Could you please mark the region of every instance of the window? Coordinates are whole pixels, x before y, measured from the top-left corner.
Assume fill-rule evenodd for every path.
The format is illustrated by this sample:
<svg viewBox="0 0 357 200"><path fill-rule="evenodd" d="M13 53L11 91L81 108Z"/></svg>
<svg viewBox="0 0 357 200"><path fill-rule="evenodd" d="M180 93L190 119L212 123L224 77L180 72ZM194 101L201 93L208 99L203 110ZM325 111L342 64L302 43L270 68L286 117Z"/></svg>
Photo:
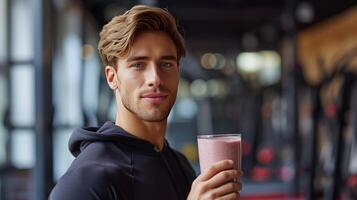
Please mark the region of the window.
<svg viewBox="0 0 357 200"><path fill-rule="evenodd" d="M56 41L61 41L58 45L59 49L57 49L53 72L54 90L54 103L56 112L55 113L55 125L67 125L75 127L82 124L82 108L80 103L81 95L80 85L82 72L81 69L81 56L80 21L80 14L77 9L67 9L59 19L58 26L59 24L58 30L66 30L63 32L59 33L58 37L61 37Z"/></svg>
<svg viewBox="0 0 357 200"><path fill-rule="evenodd" d="M5 162L6 156L6 149L7 133L3 123L5 115L7 103L7 81L5 73L6 47L6 25L7 27L6 20L7 20L6 15L7 14L6 9L6 1L4 0L0 0L0 31L0 44L0 165L1 165Z"/></svg>
<svg viewBox="0 0 357 200"><path fill-rule="evenodd" d="M34 125L35 121L35 97L34 95L35 91L34 74L34 70L33 66L29 65L14 65L11 69L10 74L11 84L11 88L10 88L12 92L11 97L11 122L16 126L26 126L28 127Z"/></svg>
<svg viewBox="0 0 357 200"><path fill-rule="evenodd" d="M74 129L70 128L66 128L64 129L59 129L54 132L53 140L54 150L53 154L55 159L53 164L54 168L54 179L57 180L64 174L73 160L74 158L70 153L68 149L68 141Z"/></svg>
<svg viewBox="0 0 357 200"><path fill-rule="evenodd" d="M6 54L6 26L7 28L6 19L7 21L6 14L7 14L6 9L6 1L4 0L0 0L0 37L0 65L1 65L0 69L3 68L2 64L4 63Z"/></svg>
<svg viewBox="0 0 357 200"><path fill-rule="evenodd" d="M58 44L58 48L55 53L55 58L53 74L53 99L56 112L54 118L54 132L53 139L54 151L53 153L54 179L58 180L68 168L73 158L68 149L68 140L74 128L82 123L82 108L80 102L80 97L81 93L80 89L81 73L81 58L80 19L80 14L77 9L73 9L73 5L59 14L64 16L58 17L58 30L65 30L58 34L59 39L56 41L62 41Z"/></svg>
<svg viewBox="0 0 357 200"><path fill-rule="evenodd" d="M35 151L34 146L35 142L34 131L32 130L28 130L24 129L26 130L16 130L12 132L12 136L11 151L12 152L11 159L12 164L17 168L22 169L29 169L34 167L35 159Z"/></svg>
<svg viewBox="0 0 357 200"><path fill-rule="evenodd" d="M32 60L33 56L33 20L32 12L31 5L31 1L25 0L12 0L11 13L11 21L12 25L11 36L12 40L11 41L11 59L15 61L27 61Z"/></svg>
<svg viewBox="0 0 357 200"><path fill-rule="evenodd" d="M4 75L0 73L0 98L1 96L0 105L0 165L5 163L6 157L6 146L7 136L7 132L3 124L6 110L7 102L7 95L6 91L7 87L5 76L2 76Z"/></svg>

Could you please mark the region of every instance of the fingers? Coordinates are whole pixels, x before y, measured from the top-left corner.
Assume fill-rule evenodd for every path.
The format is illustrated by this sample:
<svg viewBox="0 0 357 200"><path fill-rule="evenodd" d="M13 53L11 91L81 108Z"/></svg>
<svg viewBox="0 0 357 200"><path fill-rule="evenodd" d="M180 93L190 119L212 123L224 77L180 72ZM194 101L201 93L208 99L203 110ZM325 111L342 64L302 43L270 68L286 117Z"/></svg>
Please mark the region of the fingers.
<svg viewBox="0 0 357 200"><path fill-rule="evenodd" d="M233 192L235 193L231 193L221 197L215 199L218 200L239 200L240 198L240 193L238 192Z"/></svg>
<svg viewBox="0 0 357 200"><path fill-rule="evenodd" d="M213 192L215 196L219 197L227 195L231 193L236 193L241 190L241 186L242 187L240 182L229 182L225 184L212 190L212 194Z"/></svg>
<svg viewBox="0 0 357 200"><path fill-rule="evenodd" d="M239 182L240 178L244 173L240 170L233 169L234 167L232 160L224 160L214 164L208 169L202 172L201 175L196 178L192 184L191 190L187 199L191 200L204 199L213 199L226 200L231 199L235 200L239 199L239 192L242 187L241 183Z"/></svg>
<svg viewBox="0 0 357 200"><path fill-rule="evenodd" d="M244 174L242 170L238 170L239 178L243 176Z"/></svg>
<svg viewBox="0 0 357 200"><path fill-rule="evenodd" d="M231 160L224 160L220 161L211 166L208 170L205 171L198 177L199 181L206 181L208 180L221 171L234 168L233 167L233 161Z"/></svg>
<svg viewBox="0 0 357 200"><path fill-rule="evenodd" d="M233 182L234 180L239 178L240 176L238 175L240 175L237 170L233 170L227 170L219 172L218 174L214 176L209 180L207 182L209 188L215 188L224 184L225 183L229 182Z"/></svg>

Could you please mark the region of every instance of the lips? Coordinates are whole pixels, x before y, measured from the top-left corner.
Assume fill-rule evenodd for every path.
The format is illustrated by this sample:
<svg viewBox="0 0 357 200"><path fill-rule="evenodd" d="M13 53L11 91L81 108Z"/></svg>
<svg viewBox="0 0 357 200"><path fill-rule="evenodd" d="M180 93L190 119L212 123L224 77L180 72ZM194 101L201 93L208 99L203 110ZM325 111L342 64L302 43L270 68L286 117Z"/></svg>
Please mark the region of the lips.
<svg viewBox="0 0 357 200"><path fill-rule="evenodd" d="M152 103L160 103L164 101L168 96L168 94L166 93L147 93L149 94L142 95L141 99L142 97L143 99L148 101Z"/></svg>

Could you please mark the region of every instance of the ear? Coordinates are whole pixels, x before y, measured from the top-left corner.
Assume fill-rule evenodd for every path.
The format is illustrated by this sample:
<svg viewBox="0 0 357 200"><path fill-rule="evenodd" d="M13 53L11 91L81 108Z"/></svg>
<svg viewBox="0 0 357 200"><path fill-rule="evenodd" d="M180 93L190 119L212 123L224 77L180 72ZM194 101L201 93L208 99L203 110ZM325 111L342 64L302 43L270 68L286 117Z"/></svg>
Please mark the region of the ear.
<svg viewBox="0 0 357 200"><path fill-rule="evenodd" d="M119 85L118 84L116 71L114 67L110 66L106 66L105 69L105 73L107 82L109 87L113 90L117 89Z"/></svg>

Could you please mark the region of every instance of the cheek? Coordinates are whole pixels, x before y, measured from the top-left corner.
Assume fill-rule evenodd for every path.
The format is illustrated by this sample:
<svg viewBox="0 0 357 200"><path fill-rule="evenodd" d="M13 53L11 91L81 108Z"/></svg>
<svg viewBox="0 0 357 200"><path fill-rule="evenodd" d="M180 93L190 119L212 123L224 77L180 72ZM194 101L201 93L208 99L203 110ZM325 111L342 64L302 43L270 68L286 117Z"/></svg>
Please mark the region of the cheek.
<svg viewBox="0 0 357 200"><path fill-rule="evenodd" d="M176 95L178 90L178 85L179 81L177 80L176 80L170 79L172 80L168 80L168 84L167 84L166 88L169 89L172 94L172 95Z"/></svg>
<svg viewBox="0 0 357 200"><path fill-rule="evenodd" d="M131 82L134 78L130 76L130 73L125 73L125 71L121 73L118 77L120 85L122 89L130 88L132 84Z"/></svg>
<svg viewBox="0 0 357 200"><path fill-rule="evenodd" d="M122 95L124 95L133 100L135 100L135 99L139 92L140 86L136 80L137 79L127 79L121 83L121 87L120 88L122 92Z"/></svg>
<svg viewBox="0 0 357 200"><path fill-rule="evenodd" d="M168 81L171 83L171 84L173 88L177 88L179 83L179 75L177 75L175 76Z"/></svg>
<svg viewBox="0 0 357 200"><path fill-rule="evenodd" d="M179 81L180 75L181 74L177 71L172 71L168 73L163 76L163 78L164 76L166 80L165 81L169 83L167 84L173 85L177 85Z"/></svg>

